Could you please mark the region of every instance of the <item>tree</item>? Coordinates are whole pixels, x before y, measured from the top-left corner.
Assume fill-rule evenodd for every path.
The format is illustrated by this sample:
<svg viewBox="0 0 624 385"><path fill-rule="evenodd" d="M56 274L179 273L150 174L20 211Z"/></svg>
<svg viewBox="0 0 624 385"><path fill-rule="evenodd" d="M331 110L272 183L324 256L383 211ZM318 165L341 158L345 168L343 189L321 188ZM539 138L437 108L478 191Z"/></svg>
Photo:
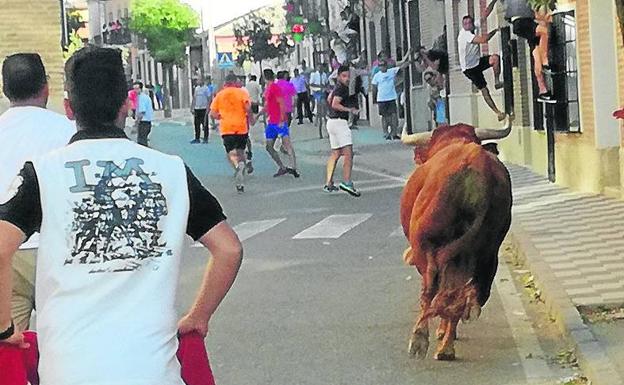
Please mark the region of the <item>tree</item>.
<svg viewBox="0 0 624 385"><path fill-rule="evenodd" d="M199 18L195 11L189 6L181 3L180 0L133 0L131 5L132 13L130 20L130 30L146 40L147 47L152 57L163 65L164 79L164 108L166 117L171 117L171 107L169 101L169 74L174 64L182 64L185 58L186 48L193 38L193 32L199 25Z"/></svg>
<svg viewBox="0 0 624 385"><path fill-rule="evenodd" d="M242 66L245 61L257 62L260 66L261 74L262 72L262 61L277 58L284 55L288 55L292 51L293 47L289 44L287 36L283 33L279 34L276 38L271 29L273 26L270 22L253 13L234 25L234 33L237 43L238 64Z"/></svg>

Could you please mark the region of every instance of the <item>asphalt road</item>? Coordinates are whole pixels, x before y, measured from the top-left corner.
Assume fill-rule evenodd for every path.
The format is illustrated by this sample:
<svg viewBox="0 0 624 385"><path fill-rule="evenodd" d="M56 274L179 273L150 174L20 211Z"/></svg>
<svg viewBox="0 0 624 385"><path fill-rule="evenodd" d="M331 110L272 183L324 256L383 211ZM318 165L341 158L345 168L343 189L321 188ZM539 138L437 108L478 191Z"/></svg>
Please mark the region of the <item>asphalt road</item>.
<svg viewBox="0 0 624 385"><path fill-rule="evenodd" d="M191 145L192 127L162 123L152 132L152 147L181 155L206 186L221 201L230 222L243 240L245 253L243 264L236 283L212 320L207 341L214 373L219 385L314 385L365 384L373 385L442 384L555 384L575 370L561 367L552 358L565 347L541 306L529 303L512 267L502 264L489 302L477 322L460 326L456 348L458 360L454 362L436 362L431 357L436 343L432 340L429 357L421 361L407 355L407 343L416 314L421 279L415 269L404 265L401 257L407 243L399 230L398 202L402 186L401 179L368 167L360 167L353 179L364 195L354 198L342 192L327 194L321 191L324 175L324 157L315 150L306 150L302 141L299 160L302 176L299 180L289 176L272 178L275 168L260 144L254 156L256 172L247 181L245 194L235 194L232 169L227 165L220 139L213 135L209 144ZM189 247L183 266L179 295L179 312L188 308L199 284L208 255L203 248ZM381 159L396 151L407 151L398 145L361 147L361 158L374 157ZM304 126L299 130L314 130Z"/></svg>

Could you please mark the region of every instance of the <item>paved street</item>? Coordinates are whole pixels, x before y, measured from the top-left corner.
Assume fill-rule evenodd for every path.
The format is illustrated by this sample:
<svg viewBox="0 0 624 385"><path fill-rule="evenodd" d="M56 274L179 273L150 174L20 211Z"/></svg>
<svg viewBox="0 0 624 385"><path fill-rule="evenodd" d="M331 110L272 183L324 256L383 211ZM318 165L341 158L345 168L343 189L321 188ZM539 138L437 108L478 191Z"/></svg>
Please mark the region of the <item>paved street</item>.
<svg viewBox="0 0 624 385"><path fill-rule="evenodd" d="M254 157L256 171L247 183L245 195L235 194L231 168L227 165L220 138L213 136L210 144L190 145L191 126L163 123L155 128L152 137L152 147L181 155L206 186L218 197L244 244L246 257L237 281L212 322L208 345L217 382L222 385L247 384L303 385L328 384L556 384L559 379L573 374L573 369L562 369L549 359L565 348L543 309L528 302L506 264L502 264L490 300L479 322L460 326L456 362L437 362L432 359L433 341L428 360L418 361L407 355L407 341L416 313L420 278L416 271L402 263L401 256L406 244L398 223L398 202L404 177L411 167L411 151L398 143L384 143L373 130L363 129L355 133L357 171L353 179L364 195L357 200L344 193L324 194L321 190L324 174L324 141L315 140L316 127L295 126L294 135L302 176L298 181L290 176L273 179L274 166L258 140ZM188 307L203 272L205 253L202 248L190 247L184 264L179 301L180 312Z"/></svg>

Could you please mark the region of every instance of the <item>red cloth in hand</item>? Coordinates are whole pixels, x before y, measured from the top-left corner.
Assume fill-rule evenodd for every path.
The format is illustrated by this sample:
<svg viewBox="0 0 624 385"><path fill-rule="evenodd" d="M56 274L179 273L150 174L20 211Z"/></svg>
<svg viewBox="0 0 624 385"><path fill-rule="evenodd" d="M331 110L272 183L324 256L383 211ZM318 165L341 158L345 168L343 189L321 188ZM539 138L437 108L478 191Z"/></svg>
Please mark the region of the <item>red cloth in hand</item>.
<svg viewBox="0 0 624 385"><path fill-rule="evenodd" d="M187 385L215 385L213 374L210 367L208 355L205 346L204 339L199 333L189 333L180 337L177 353L177 357L181 365L181 374L182 378Z"/></svg>
<svg viewBox="0 0 624 385"><path fill-rule="evenodd" d="M32 331L25 331L24 335L25 341L30 344L29 348L23 349L7 344L0 344L0 385L26 385L28 381L33 385L39 385L39 379L37 371L39 356L36 333ZM215 384L203 338L199 333L190 333L180 337L177 357L181 366L181 376L186 385L215 385Z"/></svg>
<svg viewBox="0 0 624 385"><path fill-rule="evenodd" d="M623 109L617 110L613 112L613 117L617 119L624 119L624 107Z"/></svg>

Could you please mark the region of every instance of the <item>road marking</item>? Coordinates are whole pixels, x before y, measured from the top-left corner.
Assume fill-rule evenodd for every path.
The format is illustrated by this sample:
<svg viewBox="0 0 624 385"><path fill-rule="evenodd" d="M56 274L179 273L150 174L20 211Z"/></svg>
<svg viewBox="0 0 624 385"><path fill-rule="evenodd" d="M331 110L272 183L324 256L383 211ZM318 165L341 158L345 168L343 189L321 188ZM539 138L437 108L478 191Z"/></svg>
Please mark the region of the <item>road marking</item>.
<svg viewBox="0 0 624 385"><path fill-rule="evenodd" d="M535 383L539 381L549 380L555 377L554 374L543 359L546 355L542 349L536 336L535 330L527 315L519 294L515 286L509 269L506 263L499 257L498 272L495 285L503 306L512 334L519 357L527 380L531 383Z"/></svg>
<svg viewBox="0 0 624 385"><path fill-rule="evenodd" d="M362 223L371 217L372 214L367 213L365 214L331 215L325 218L316 224L295 235L292 239L309 239L328 238L337 239L345 233Z"/></svg>
<svg viewBox="0 0 624 385"><path fill-rule="evenodd" d="M258 234L266 231L272 228L282 222L286 220L286 218L277 218L279 219L262 220L256 221L244 222L233 227L233 229L237 234L241 242L242 242ZM194 243L191 247L203 247L202 243Z"/></svg>
<svg viewBox="0 0 624 385"><path fill-rule="evenodd" d="M398 226L389 236L390 237L397 237L404 236L403 229L403 227L402 226Z"/></svg>
<svg viewBox="0 0 624 385"><path fill-rule="evenodd" d="M365 168L359 167L355 167L354 165L353 170L356 171L362 172L377 176L384 177L387 179L391 179L400 182L404 184L407 180L406 178L400 177L379 172Z"/></svg>
<svg viewBox="0 0 624 385"><path fill-rule="evenodd" d="M312 191L316 190L322 193L322 185L316 184L314 185L304 186L287 189L283 189L278 191L269 192L262 195L264 196L275 196L279 195L295 193L307 191ZM362 185L378 183L383 182L387 182L390 180L387 178L379 179L373 179L357 181L355 182L358 187Z"/></svg>

